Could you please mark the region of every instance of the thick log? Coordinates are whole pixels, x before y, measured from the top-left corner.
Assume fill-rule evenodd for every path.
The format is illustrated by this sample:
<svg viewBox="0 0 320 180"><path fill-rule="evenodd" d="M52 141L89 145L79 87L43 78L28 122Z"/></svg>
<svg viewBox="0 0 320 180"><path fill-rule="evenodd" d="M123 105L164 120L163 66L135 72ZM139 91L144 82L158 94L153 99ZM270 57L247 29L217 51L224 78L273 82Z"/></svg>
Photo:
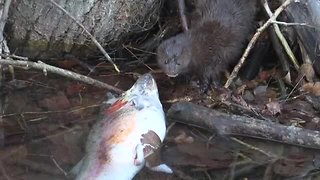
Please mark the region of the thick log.
<svg viewBox="0 0 320 180"><path fill-rule="evenodd" d="M6 32L9 38L9 44L12 50L17 54L30 57L42 58L59 57L65 54L77 54L77 56L94 55L96 48L87 35L83 33L83 29L77 25L74 21L55 6L48 0L21 0L13 2L10 11L8 25ZM161 0L136 1L134 0L54 0L58 3L78 21L82 23L85 28L104 46L108 45L108 47L123 43L123 40L131 34L147 30L152 27L158 18Z"/></svg>
<svg viewBox="0 0 320 180"><path fill-rule="evenodd" d="M313 131L293 126L286 126L279 124L271 122L243 116L228 114L211 109L191 103L187 102L182 102L180 103L173 104L167 113L168 118L174 120L187 124L191 124L208 130L215 131L219 131L216 133L223 135L236 135L240 136L256 138L284 143L294 145L317 149L320 149L320 131Z"/></svg>

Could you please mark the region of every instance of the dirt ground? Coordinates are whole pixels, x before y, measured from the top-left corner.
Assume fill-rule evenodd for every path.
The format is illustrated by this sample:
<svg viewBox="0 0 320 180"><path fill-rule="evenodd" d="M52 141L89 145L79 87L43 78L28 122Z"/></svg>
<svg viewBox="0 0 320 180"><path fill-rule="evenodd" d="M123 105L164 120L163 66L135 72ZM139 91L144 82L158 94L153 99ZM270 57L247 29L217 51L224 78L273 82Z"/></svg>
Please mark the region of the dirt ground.
<svg viewBox="0 0 320 180"><path fill-rule="evenodd" d="M32 71L16 70L14 81L8 73L4 90L6 110L1 117L3 122L1 129L0 179L30 179L35 180L46 179L50 180L59 179L70 179L67 174L71 169L84 155L84 146L88 133L99 113L99 105L105 98L107 90L94 87L50 74L46 77L40 71ZM320 164L319 151L285 144L249 138L237 137L242 144L190 125L175 123L168 120L167 124L170 128L162 149L162 160L174 169L174 173L170 175L151 171L144 168L134 179L165 179L169 180L180 179L306 179L315 179L320 178L318 169ZM197 88L185 83L183 79L178 81L170 79L161 73L152 73L158 84L161 101L166 111L174 102L183 101L189 101L223 111L229 110L224 105L200 94ZM281 105L281 110L276 108L265 108L265 115L279 119L278 123L298 126L319 131L318 112L304 100L295 100ZM251 105L265 105L278 96L278 90L273 88L271 84L267 84L261 77L251 87L244 91L243 96ZM137 76L133 73L124 73L119 75L108 70L98 75L90 75L94 78L115 86L126 91L135 81ZM142 68L141 73L148 71ZM256 96L260 93L265 96Z"/></svg>

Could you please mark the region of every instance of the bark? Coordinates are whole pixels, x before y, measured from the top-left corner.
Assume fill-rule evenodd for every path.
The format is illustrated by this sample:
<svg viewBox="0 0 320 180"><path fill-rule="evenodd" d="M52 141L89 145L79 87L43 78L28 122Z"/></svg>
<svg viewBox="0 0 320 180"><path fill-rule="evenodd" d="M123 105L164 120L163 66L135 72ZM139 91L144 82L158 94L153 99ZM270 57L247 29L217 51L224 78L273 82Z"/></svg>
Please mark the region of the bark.
<svg viewBox="0 0 320 180"><path fill-rule="evenodd" d="M279 124L248 117L223 113L218 111L197 105L187 102L175 103L177 104L172 105L167 114L168 118L175 120L188 124L192 124L199 127L212 131L216 132L222 135L237 135L241 136L257 138L295 145L311 148L320 149L320 132L296 127L292 126L286 126Z"/></svg>
<svg viewBox="0 0 320 180"><path fill-rule="evenodd" d="M73 20L52 4L49 0L22 0L18 1L14 1L10 9L8 27L6 32L10 40L9 44L11 48L16 54L36 58L43 58L58 57L65 54L77 54L77 56L92 55L96 49L95 45L91 41L87 35L83 33L83 29L76 24ZM161 0L136 1L134 0L54 0L58 3L77 20L81 22L88 31L104 46L111 46L121 44L123 40L131 34L141 32L147 30L152 27L157 20Z"/></svg>

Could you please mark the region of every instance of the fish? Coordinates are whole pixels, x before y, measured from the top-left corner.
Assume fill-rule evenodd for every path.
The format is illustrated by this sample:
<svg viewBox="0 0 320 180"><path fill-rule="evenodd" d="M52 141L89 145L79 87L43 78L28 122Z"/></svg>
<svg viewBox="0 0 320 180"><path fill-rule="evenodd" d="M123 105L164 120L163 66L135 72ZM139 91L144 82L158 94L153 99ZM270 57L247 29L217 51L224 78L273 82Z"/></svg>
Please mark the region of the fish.
<svg viewBox="0 0 320 180"><path fill-rule="evenodd" d="M157 158L159 154L161 146L166 134L166 126L165 117L162 105L159 99L159 95L156 82L150 73L146 73L139 78L132 87L121 95L117 99L113 101L110 107L101 109L99 120L93 126L89 134L86 145L86 155L75 167L78 171L76 176L76 180L127 180L131 179L145 166L151 170L155 171L159 171L167 173L173 173L172 169Z"/></svg>

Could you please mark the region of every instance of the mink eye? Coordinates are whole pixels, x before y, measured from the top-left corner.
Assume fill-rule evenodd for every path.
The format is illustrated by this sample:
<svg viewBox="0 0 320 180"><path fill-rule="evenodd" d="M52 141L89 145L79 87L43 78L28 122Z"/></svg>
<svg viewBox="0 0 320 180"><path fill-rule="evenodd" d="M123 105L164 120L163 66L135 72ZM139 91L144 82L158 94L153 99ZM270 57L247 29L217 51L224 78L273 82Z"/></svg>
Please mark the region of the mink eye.
<svg viewBox="0 0 320 180"><path fill-rule="evenodd" d="M175 61L177 60L177 55L173 55L172 60Z"/></svg>

